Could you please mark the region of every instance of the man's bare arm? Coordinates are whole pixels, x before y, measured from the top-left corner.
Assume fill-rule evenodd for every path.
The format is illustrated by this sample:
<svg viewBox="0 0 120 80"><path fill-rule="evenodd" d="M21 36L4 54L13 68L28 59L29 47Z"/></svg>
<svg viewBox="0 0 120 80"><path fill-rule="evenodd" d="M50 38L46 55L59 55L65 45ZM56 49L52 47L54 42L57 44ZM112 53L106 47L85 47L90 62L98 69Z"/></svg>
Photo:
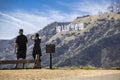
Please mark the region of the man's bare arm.
<svg viewBox="0 0 120 80"><path fill-rule="evenodd" d="M16 55L16 50L18 46L17 42L16 44L15 42L14 48L14 52Z"/></svg>

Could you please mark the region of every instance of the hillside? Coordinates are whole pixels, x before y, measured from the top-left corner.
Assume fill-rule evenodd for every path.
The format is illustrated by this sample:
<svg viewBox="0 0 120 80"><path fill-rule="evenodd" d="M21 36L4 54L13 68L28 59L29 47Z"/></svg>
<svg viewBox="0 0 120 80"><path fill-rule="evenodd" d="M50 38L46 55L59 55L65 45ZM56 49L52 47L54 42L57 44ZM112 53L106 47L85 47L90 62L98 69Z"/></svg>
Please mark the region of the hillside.
<svg viewBox="0 0 120 80"><path fill-rule="evenodd" d="M58 67L61 66L80 66L91 65L97 67L109 68L114 67L120 67L120 54L119 56L120 50L120 14L114 13L107 13L103 14L90 16L86 16L78 17L72 22L71 23L67 22L55 22L48 25L38 32L41 35L42 39L41 48L42 46L42 66L48 66L49 64L49 54L46 54L45 51L45 45L49 43L54 43L56 46L56 53L53 53L53 65ZM56 30L56 25L61 25L76 24L78 23L85 23L86 25L84 29L83 30L75 31L65 31L57 33ZM4 46L7 48L7 51L2 49L4 48L0 44L0 59L11 59L15 59L15 56L13 57L12 47L14 43L14 39L9 41L8 41L4 44L9 44L8 46ZM33 45L31 41L29 41L28 49L27 54L27 58L32 58L32 51ZM8 53L10 55L9 58L7 56ZM3 51L5 52L3 56ZM1 66L4 67L6 66Z"/></svg>
<svg viewBox="0 0 120 80"><path fill-rule="evenodd" d="M76 19L70 24L81 23L79 22L84 22L87 24L86 28L85 28L81 31L74 31L62 32L58 33L51 38L48 42L50 42L54 40L56 43L56 48L57 46L56 52L54 55L54 59L53 59L55 67L56 66L81 66L90 65L98 67L107 67L105 68L112 67L120 67L119 62L120 64L120 58L119 54L120 50L120 14L112 13L110 14L104 14L92 16L82 17Z"/></svg>

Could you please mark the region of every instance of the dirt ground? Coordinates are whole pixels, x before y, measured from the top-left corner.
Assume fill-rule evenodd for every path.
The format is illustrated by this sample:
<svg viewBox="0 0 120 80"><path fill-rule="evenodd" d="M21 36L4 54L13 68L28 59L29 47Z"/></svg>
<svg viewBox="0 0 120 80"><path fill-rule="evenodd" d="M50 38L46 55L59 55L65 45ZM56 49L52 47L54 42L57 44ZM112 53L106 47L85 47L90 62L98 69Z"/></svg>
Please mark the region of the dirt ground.
<svg viewBox="0 0 120 80"><path fill-rule="evenodd" d="M81 69L75 70L58 70L60 69L56 70L58 69L53 70L47 69L22 69L18 70L0 70L0 80L120 80L120 70L79 70Z"/></svg>

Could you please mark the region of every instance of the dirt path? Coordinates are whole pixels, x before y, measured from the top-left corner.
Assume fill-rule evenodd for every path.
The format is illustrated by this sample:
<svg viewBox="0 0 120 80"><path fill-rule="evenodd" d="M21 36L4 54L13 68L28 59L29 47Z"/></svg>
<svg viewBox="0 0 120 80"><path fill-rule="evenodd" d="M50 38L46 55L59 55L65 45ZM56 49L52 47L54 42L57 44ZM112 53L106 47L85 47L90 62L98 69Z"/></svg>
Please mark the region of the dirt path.
<svg viewBox="0 0 120 80"><path fill-rule="evenodd" d="M57 70L41 69L37 69L31 70L33 69L28 70L24 69L25 70L0 70L0 80L120 80L120 70Z"/></svg>

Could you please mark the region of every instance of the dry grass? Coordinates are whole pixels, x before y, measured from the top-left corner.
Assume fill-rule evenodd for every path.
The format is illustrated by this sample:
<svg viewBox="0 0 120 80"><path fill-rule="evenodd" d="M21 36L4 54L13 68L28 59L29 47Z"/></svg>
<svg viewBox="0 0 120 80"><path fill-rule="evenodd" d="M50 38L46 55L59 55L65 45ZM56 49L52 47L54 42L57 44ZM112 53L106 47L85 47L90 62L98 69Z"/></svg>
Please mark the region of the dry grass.
<svg viewBox="0 0 120 80"><path fill-rule="evenodd" d="M96 25L95 21L97 21L97 19L102 19L107 18L109 20L112 18L116 19L114 20L120 19L120 14L113 13L109 13L109 15L107 12L106 14L96 15L86 17L75 19L77 20L74 20L71 24L82 23L86 22L85 23L89 22L90 24L85 28L81 31L66 31L60 32L53 36L48 42L49 43L53 41L51 40L56 40L57 38L61 38L64 36L62 35L70 34L74 33L74 34L79 35L83 35L84 33L85 32L91 29L92 28L94 28L92 27ZM68 40L68 41L76 39L75 38L75 36L74 35L72 36L66 37L65 35L66 39L64 40ZM108 18L108 16L109 16L109 17Z"/></svg>
<svg viewBox="0 0 120 80"><path fill-rule="evenodd" d="M45 69L25 69L21 70L0 70L0 80L80 80L75 78L88 77L90 77L99 76L113 74L120 74L120 71L118 70L79 70L81 69L75 70L64 70L60 69L56 70L58 69L53 70Z"/></svg>

